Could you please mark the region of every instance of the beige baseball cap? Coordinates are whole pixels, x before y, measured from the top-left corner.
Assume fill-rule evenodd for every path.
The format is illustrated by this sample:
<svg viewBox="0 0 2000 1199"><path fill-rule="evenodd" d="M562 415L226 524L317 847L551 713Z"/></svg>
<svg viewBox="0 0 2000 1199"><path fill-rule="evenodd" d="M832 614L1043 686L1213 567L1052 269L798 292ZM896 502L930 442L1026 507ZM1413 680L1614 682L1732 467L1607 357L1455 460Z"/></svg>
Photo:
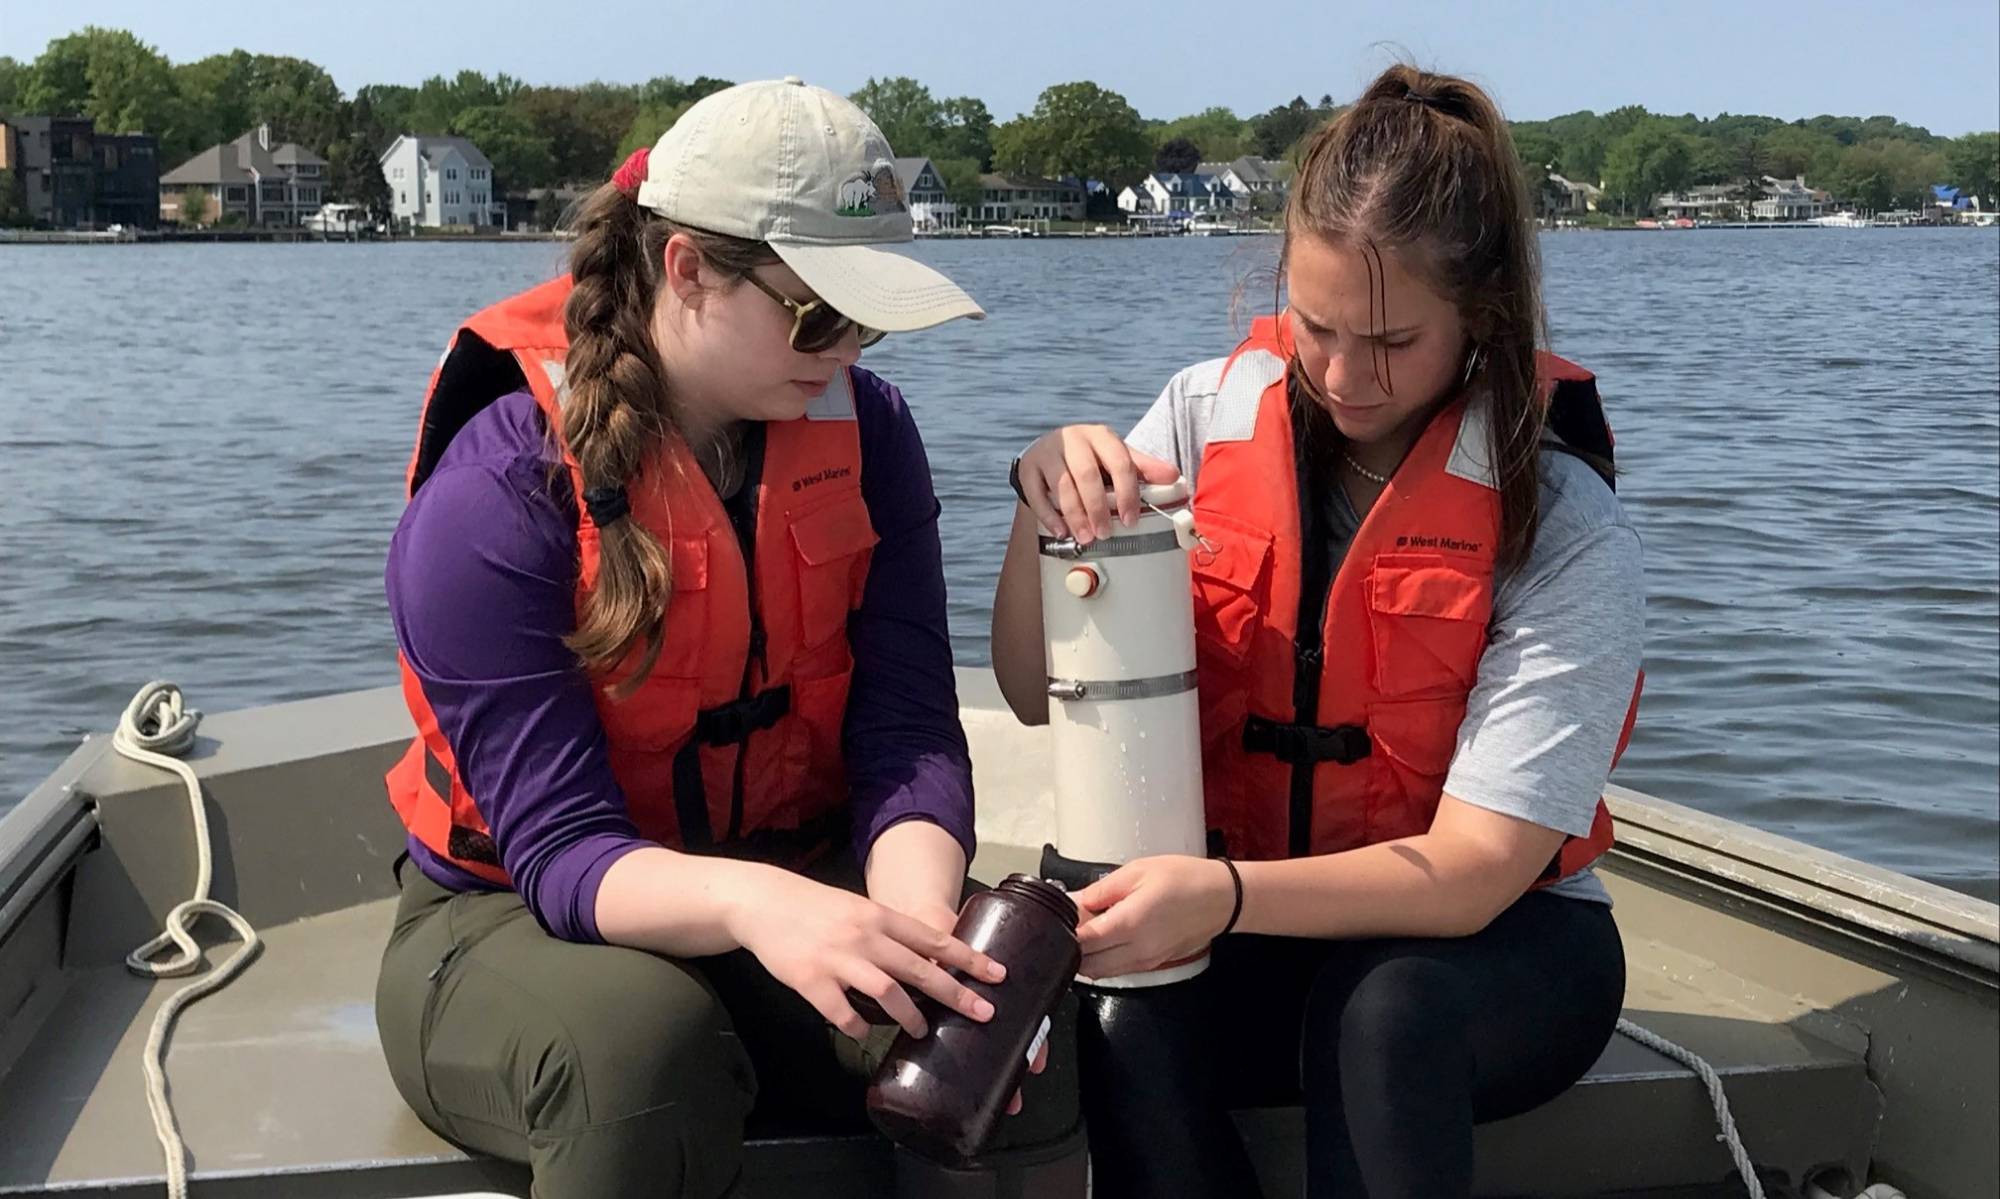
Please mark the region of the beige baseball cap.
<svg viewBox="0 0 2000 1199"><path fill-rule="evenodd" d="M880 246L914 241L913 223L887 140L863 111L836 93L791 78L739 84L699 99L660 139L650 154L637 202L675 222L716 233L766 242L822 300L861 325L892 332L920 329L960 317L983 318L984 312L963 290L931 267Z"/></svg>

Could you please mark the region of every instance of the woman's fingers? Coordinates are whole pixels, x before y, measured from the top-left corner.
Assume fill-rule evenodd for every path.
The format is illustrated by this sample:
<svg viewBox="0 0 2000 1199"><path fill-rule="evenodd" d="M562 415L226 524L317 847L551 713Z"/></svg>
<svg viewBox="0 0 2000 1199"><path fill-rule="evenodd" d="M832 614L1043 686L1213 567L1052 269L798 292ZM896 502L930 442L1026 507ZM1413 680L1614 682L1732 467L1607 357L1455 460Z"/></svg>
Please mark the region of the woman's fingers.
<svg viewBox="0 0 2000 1199"><path fill-rule="evenodd" d="M1039 523L1054 536L1067 536L1069 527L1053 497L1053 484L1039 464L1024 457L1020 468L1019 477L1026 504Z"/></svg>
<svg viewBox="0 0 2000 1199"><path fill-rule="evenodd" d="M897 1024L912 1037L920 1038L928 1034L928 1024L909 994L891 975L878 966L863 959L856 959L845 972L848 986L871 999Z"/></svg>
<svg viewBox="0 0 2000 1199"><path fill-rule="evenodd" d="M865 1039L868 1034L869 1025L846 999L840 984L827 976L814 986L801 988L799 992L827 1022L856 1041Z"/></svg>
<svg viewBox="0 0 2000 1199"><path fill-rule="evenodd" d="M1119 520L1128 527L1136 523L1140 513L1139 496L1140 474L1135 464L1133 453L1125 443L1107 428L1097 427L1090 430L1089 436L1102 470L1111 480Z"/></svg>
<svg viewBox="0 0 2000 1199"><path fill-rule="evenodd" d="M1068 468L1068 477L1077 491L1081 507L1087 519L1087 528L1098 538L1109 536L1111 531L1111 513L1104 486L1104 465L1099 455L1098 447L1089 430L1080 430L1079 435L1065 440L1065 458Z"/></svg>
<svg viewBox="0 0 2000 1199"><path fill-rule="evenodd" d="M994 1011L992 1003L963 984L936 963L894 942L884 942L880 956L882 969L950 1008L981 1022L990 1019Z"/></svg>
<svg viewBox="0 0 2000 1199"><path fill-rule="evenodd" d="M1075 537L1079 543L1086 543L1094 539L1094 526L1081 498L1081 493L1073 476L1065 471L1058 480L1056 490L1056 502L1071 536Z"/></svg>
<svg viewBox="0 0 2000 1199"><path fill-rule="evenodd" d="M958 938L893 909L883 908L882 933L927 959L990 983L998 983L1006 977L1006 967Z"/></svg>
<svg viewBox="0 0 2000 1199"><path fill-rule="evenodd" d="M1174 464L1137 450L1133 450L1128 446L1128 453L1137 471L1144 481L1150 483L1170 483L1181 477L1181 470Z"/></svg>

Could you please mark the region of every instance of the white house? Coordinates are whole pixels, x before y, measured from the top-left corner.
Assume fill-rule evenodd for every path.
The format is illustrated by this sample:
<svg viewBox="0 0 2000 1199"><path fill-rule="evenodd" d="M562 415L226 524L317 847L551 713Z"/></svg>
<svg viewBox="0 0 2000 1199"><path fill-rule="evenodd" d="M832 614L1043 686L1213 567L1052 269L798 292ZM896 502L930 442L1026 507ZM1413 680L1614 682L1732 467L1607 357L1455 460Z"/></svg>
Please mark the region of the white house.
<svg viewBox="0 0 2000 1199"><path fill-rule="evenodd" d="M1248 197L1264 193L1283 195L1287 189L1277 170L1279 164L1262 158L1246 155L1229 162L1202 162L1196 168L1196 174L1213 176L1238 197Z"/></svg>
<svg viewBox="0 0 2000 1199"><path fill-rule="evenodd" d="M1140 186L1146 194L1151 208L1126 208L1127 212L1150 212L1172 216L1199 213L1233 212L1239 207L1239 197L1219 177L1195 173L1177 174L1154 173L1143 180Z"/></svg>
<svg viewBox="0 0 2000 1199"><path fill-rule="evenodd" d="M1766 175L1761 180L1764 197L1753 204L1752 213L1756 219L1798 221L1815 219L1826 213L1830 197L1827 192L1809 187L1803 176L1782 180Z"/></svg>
<svg viewBox="0 0 2000 1199"><path fill-rule="evenodd" d="M1154 213L1152 193L1142 186L1126 186L1119 194L1116 200L1117 206L1126 213L1143 215Z"/></svg>
<svg viewBox="0 0 2000 1199"><path fill-rule="evenodd" d="M450 226L488 227L504 223L504 204L495 192L492 163L469 140L459 137L427 137L400 134L379 159L391 196L391 212L398 223L430 228Z"/></svg>
<svg viewBox="0 0 2000 1199"><path fill-rule="evenodd" d="M894 168L902 194L916 227L920 229L933 229L954 223L957 216L957 206L950 201L943 179L929 157L899 157L894 160Z"/></svg>

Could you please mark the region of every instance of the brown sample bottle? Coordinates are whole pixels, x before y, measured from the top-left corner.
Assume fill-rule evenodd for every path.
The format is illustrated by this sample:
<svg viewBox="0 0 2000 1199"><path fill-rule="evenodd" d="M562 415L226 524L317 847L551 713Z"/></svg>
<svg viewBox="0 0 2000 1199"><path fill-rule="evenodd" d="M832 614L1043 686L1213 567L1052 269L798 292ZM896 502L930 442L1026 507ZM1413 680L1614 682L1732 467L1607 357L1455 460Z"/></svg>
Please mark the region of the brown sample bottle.
<svg viewBox="0 0 2000 1199"><path fill-rule="evenodd" d="M994 1016L984 1024L933 1003L924 1004L930 1033L920 1040L900 1033L868 1088L866 1102L872 1121L896 1142L942 1161L966 1161L978 1155L1025 1075L1038 1034L1072 982L1080 960L1077 907L1059 887L1016 873L993 889L973 896L960 912L953 934L1006 966L1007 977L997 985L961 976L962 983L994 1004Z"/></svg>

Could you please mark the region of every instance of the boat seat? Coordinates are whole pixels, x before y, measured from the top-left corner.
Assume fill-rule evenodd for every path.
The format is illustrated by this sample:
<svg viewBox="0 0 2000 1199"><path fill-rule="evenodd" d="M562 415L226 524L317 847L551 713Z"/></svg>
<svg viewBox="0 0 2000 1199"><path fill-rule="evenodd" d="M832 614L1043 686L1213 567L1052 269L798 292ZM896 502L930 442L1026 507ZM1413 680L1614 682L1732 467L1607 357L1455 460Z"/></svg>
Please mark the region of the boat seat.
<svg viewBox="0 0 2000 1199"><path fill-rule="evenodd" d="M527 1195L527 1175L517 1167L468 1156L432 1135L411 1115L390 1083L376 1040L372 1008L376 963L393 915L394 899L380 899L268 929L264 956L232 984L183 1012L170 1046L169 1071L174 1106L193 1156L197 1194L214 1198L271 1194L271 1175L286 1175L285 1195L406 1196L469 1192ZM65 1188L68 1195L156 1194L163 1172L146 1107L140 1058L153 1014L181 981L150 982L107 965L67 974L29 1048L0 1083L0 1196ZM1481 1194L1592 1195L1723 1182L1731 1173L1704 1090L1687 1068L1619 1037L1578 1088L1537 1112L1480 1130ZM1743 1130L1759 1160L1806 1165L1839 1161L1858 1121L1873 1117L1860 1054L1784 1023L1751 1017L1739 993L1735 1014L1720 1010L1718 980L1693 972L1666 947L1635 944L1629 1016L1702 1052L1722 1072ZM891 1193L892 1153L877 1137L754 1140L748 1160L747 1195L876 1196ZM1302 1117L1295 1108L1238 1113L1271 1194L1299 1194Z"/></svg>

